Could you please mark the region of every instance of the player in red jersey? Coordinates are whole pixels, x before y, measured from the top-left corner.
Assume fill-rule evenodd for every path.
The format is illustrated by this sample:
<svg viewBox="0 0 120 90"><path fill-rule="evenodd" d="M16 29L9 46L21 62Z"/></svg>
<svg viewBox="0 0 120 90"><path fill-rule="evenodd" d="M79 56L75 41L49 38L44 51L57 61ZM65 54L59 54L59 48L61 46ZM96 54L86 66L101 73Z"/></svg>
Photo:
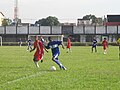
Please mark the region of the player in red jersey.
<svg viewBox="0 0 120 90"><path fill-rule="evenodd" d="M105 37L104 40L102 42L103 48L104 50L104 54L108 53L107 52L106 50L108 46L108 42Z"/></svg>
<svg viewBox="0 0 120 90"><path fill-rule="evenodd" d="M36 52L35 52L33 60L37 68L38 66L39 68L38 61L44 62L43 61L44 49L47 51L45 52L49 52L45 49L41 41L39 41L38 36L35 36L34 48L31 50L29 51L31 52L35 50L36 48Z"/></svg>
<svg viewBox="0 0 120 90"><path fill-rule="evenodd" d="M67 42L67 54L70 50L71 52L71 42L70 37L68 37Z"/></svg>

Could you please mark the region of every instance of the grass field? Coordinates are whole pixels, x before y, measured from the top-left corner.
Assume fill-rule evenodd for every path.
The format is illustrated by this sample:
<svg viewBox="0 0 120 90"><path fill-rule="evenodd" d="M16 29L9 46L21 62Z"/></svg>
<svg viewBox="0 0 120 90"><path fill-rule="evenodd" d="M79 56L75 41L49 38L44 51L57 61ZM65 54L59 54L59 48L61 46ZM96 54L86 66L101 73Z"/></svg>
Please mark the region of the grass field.
<svg viewBox="0 0 120 90"><path fill-rule="evenodd" d="M44 62L42 63L39 62L40 68L37 69L32 61L34 52L29 53L31 52L26 51L27 47L9 46L2 46L4 47L0 47L0 90L119 90L120 88L120 61L118 55L118 47L112 46L109 47L108 52L105 56L103 53L102 47L98 47L98 52L96 53L91 53L91 47L82 46L80 47L72 47L72 53L66 53L66 50L61 49L61 54L59 58L63 65L64 64L67 68L67 70L60 70L58 66L51 60L51 51L48 52L50 53L45 53L44 58ZM50 71L50 67L53 65L57 67L57 71Z"/></svg>

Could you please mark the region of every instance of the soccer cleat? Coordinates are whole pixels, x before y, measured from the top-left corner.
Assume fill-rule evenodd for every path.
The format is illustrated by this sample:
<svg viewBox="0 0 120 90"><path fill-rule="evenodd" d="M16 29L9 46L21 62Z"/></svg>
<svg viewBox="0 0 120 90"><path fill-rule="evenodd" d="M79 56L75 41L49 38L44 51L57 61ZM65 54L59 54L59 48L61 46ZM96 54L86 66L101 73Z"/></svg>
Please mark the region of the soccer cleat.
<svg viewBox="0 0 120 90"><path fill-rule="evenodd" d="M41 64L43 61L44 60L41 60Z"/></svg>
<svg viewBox="0 0 120 90"><path fill-rule="evenodd" d="M67 68L63 67L63 70L67 70Z"/></svg>
<svg viewBox="0 0 120 90"><path fill-rule="evenodd" d="M63 70L61 69L66 70L67 70L64 66L60 66L60 70Z"/></svg>

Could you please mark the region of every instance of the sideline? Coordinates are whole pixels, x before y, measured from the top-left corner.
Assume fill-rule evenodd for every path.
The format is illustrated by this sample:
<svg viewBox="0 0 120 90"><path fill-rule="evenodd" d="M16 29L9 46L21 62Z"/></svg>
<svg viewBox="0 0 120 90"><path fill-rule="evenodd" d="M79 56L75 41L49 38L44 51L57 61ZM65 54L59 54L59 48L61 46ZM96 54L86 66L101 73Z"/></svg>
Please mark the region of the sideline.
<svg viewBox="0 0 120 90"><path fill-rule="evenodd" d="M39 72L35 74L29 76L25 76L21 78L16 79L11 81L9 81L0 85L0 87L4 86L5 85L17 82L23 80L27 79L38 76L42 75L49 72L45 71L43 72Z"/></svg>

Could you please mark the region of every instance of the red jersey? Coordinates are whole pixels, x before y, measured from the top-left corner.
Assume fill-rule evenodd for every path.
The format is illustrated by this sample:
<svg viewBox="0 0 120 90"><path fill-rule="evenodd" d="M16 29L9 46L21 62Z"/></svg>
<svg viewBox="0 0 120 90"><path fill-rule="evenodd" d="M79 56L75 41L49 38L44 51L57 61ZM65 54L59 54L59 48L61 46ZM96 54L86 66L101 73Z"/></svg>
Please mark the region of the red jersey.
<svg viewBox="0 0 120 90"><path fill-rule="evenodd" d="M34 44L34 48L36 48L36 52L35 52L34 56L43 55L44 53L43 45L41 41L37 40L39 41L35 41Z"/></svg>
<svg viewBox="0 0 120 90"><path fill-rule="evenodd" d="M108 43L105 39L102 43L104 49L106 49L108 45Z"/></svg>
<svg viewBox="0 0 120 90"><path fill-rule="evenodd" d="M70 38L68 38L67 43L67 48L70 48L71 46L71 42Z"/></svg>

